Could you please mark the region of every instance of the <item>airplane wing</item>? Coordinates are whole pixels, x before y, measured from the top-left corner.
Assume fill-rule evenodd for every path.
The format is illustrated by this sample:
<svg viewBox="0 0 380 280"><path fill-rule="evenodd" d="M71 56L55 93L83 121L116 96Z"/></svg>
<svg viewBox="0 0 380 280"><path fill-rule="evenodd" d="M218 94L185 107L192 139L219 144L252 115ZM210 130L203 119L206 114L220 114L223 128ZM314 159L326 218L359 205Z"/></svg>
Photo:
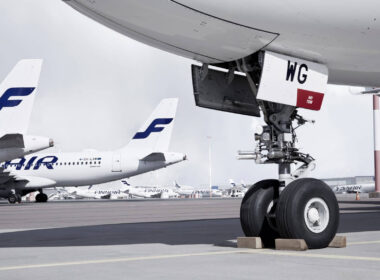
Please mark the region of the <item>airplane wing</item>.
<svg viewBox="0 0 380 280"><path fill-rule="evenodd" d="M28 188L41 188L52 187L56 185L56 182L53 180L41 177L31 176L26 176L18 175L14 173L11 171L5 171L4 168L0 168L0 185L3 185L7 183L18 184L19 184L23 187Z"/></svg>
<svg viewBox="0 0 380 280"><path fill-rule="evenodd" d="M16 178L14 174L11 174L11 172L7 172L2 168L0 168L0 185L9 182L15 181L15 177Z"/></svg>

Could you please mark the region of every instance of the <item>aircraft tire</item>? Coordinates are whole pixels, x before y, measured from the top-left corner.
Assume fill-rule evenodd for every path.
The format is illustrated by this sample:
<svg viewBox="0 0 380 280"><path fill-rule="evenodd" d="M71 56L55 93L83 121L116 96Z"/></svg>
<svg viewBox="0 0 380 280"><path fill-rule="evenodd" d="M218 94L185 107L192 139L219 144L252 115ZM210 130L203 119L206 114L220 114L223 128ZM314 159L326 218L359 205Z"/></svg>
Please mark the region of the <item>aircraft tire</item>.
<svg viewBox="0 0 380 280"><path fill-rule="evenodd" d="M42 200L40 201L44 203L48 201L48 197L45 193L41 193L41 198Z"/></svg>
<svg viewBox="0 0 380 280"><path fill-rule="evenodd" d="M35 201L38 203L42 203L47 202L48 198L48 196L46 194L42 193L38 193L35 198Z"/></svg>
<svg viewBox="0 0 380 280"><path fill-rule="evenodd" d="M11 204L15 204L18 200L17 201L17 196L15 194L11 194L8 198L8 202Z"/></svg>
<svg viewBox="0 0 380 280"><path fill-rule="evenodd" d="M329 186L323 182L319 180L311 178L303 178L292 182L283 190L278 201L276 212L276 221L278 230L281 238L292 239L304 239L309 249L317 249L327 247L336 234L339 223L339 206L335 195Z"/></svg>
<svg viewBox="0 0 380 280"><path fill-rule="evenodd" d="M275 206L278 195L279 180L263 180L253 185L246 193L242 201L240 211L240 218L242 229L246 236L261 237L262 242L264 247L274 247L275 239L279 237L278 233L275 227L274 214Z"/></svg>

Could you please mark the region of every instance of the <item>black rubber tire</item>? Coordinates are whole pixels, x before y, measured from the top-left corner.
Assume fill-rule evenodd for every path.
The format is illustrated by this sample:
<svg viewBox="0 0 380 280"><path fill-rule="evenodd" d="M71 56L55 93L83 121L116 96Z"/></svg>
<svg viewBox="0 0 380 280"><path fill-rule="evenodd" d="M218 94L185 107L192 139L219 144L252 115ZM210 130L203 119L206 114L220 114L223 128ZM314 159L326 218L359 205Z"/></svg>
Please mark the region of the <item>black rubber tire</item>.
<svg viewBox="0 0 380 280"><path fill-rule="evenodd" d="M298 239L304 239L309 249L317 249L327 247L336 234L339 223L339 206L335 195L329 186L322 181L311 178L303 178L292 182L284 189L279 198L276 210L276 217L277 227L281 238ZM315 233L309 230L304 219L304 212L307 202L313 198L320 198L326 203L329 209L329 221L325 230L319 233Z"/></svg>
<svg viewBox="0 0 380 280"><path fill-rule="evenodd" d="M41 202L45 203L46 201L47 203L48 197L45 193L41 193Z"/></svg>
<svg viewBox="0 0 380 280"><path fill-rule="evenodd" d="M17 201L17 196L15 194L11 194L8 198L8 202L11 204L15 204Z"/></svg>
<svg viewBox="0 0 380 280"><path fill-rule="evenodd" d="M47 202L48 198L48 196L46 194L42 193L38 193L35 198L35 201L38 203L43 203Z"/></svg>
<svg viewBox="0 0 380 280"><path fill-rule="evenodd" d="M42 195L43 194L39 193L35 196L35 202L39 203L42 202Z"/></svg>
<svg viewBox="0 0 380 280"><path fill-rule="evenodd" d="M22 196L20 194L16 194L18 204L19 203L23 202L22 201Z"/></svg>
<svg viewBox="0 0 380 280"><path fill-rule="evenodd" d="M274 247L275 243L275 239L280 236L275 228L275 225L271 225L267 211L271 202L276 202L278 196L279 180L264 180L257 183L250 188L245 195L242 201L240 211L240 218L242 229L246 236L252 236L261 237L264 247Z"/></svg>

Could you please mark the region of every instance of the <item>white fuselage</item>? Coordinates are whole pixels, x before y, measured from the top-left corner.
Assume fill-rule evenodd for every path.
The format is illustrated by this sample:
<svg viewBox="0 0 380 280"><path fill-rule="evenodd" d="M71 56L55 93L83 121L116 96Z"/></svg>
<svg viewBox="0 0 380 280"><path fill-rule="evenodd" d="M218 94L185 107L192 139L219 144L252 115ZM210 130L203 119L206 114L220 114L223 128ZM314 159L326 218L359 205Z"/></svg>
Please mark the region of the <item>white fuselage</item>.
<svg viewBox="0 0 380 280"><path fill-rule="evenodd" d="M124 188L106 187L95 186L90 188L84 187L69 187L65 188L65 189L70 196L81 199L81 198L102 199L122 199L129 198L130 196L127 192L127 188L123 187Z"/></svg>
<svg viewBox="0 0 380 280"><path fill-rule="evenodd" d="M365 184L359 184L345 185L341 185L331 186L334 192L337 193L367 193L374 192L375 190L375 184L373 183L369 183Z"/></svg>
<svg viewBox="0 0 380 280"><path fill-rule="evenodd" d="M329 70L329 83L371 86L380 86L380 27L378 15L378 0L350 1L309 1L295 0L285 1L271 0L263 1L241 0L143 0L99 0L95 1L79 0L70 0L65 2L84 14L113 29L132 38L161 49L206 63L228 62L248 56L260 50L268 50L325 64Z"/></svg>
<svg viewBox="0 0 380 280"><path fill-rule="evenodd" d="M7 172L9 172L19 180L18 184L28 188L39 188L55 186L81 186L104 183L130 177L147 172L162 168L184 160L185 155L177 153L165 153L165 161L144 161L140 159L132 154L127 154L122 150L111 152L98 152L43 154L36 155L14 160L4 164ZM28 181L22 185L21 181Z"/></svg>
<svg viewBox="0 0 380 280"><path fill-rule="evenodd" d="M129 187L127 192L133 197L138 198L166 198L164 199L178 197L178 194L170 188L152 187Z"/></svg>

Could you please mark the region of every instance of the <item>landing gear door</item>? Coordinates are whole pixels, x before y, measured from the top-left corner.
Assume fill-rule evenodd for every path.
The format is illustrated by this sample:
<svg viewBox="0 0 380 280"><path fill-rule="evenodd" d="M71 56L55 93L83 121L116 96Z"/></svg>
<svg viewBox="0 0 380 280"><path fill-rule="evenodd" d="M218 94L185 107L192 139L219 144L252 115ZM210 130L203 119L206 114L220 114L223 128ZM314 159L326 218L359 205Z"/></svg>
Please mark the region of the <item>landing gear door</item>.
<svg viewBox="0 0 380 280"><path fill-rule="evenodd" d="M246 77L232 73L232 76L225 72L208 68L206 73L204 73L205 69L196 65L192 65L192 72L194 95L196 106L217 110L240 114L258 117L260 116L260 110L256 99L252 92L248 81Z"/></svg>
<svg viewBox="0 0 380 280"><path fill-rule="evenodd" d="M328 77L328 70L325 65L271 52L265 52L262 73L258 92L257 99L299 107L312 110L320 110L327 87Z"/></svg>
<svg viewBox="0 0 380 280"><path fill-rule="evenodd" d="M121 155L119 154L115 154L113 155L112 172L120 172L122 171L121 166Z"/></svg>

